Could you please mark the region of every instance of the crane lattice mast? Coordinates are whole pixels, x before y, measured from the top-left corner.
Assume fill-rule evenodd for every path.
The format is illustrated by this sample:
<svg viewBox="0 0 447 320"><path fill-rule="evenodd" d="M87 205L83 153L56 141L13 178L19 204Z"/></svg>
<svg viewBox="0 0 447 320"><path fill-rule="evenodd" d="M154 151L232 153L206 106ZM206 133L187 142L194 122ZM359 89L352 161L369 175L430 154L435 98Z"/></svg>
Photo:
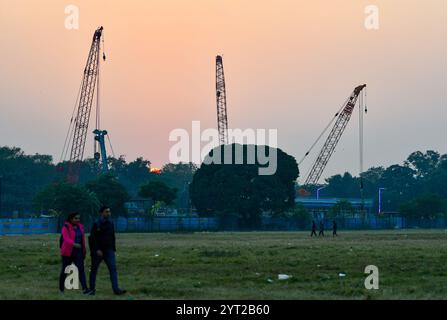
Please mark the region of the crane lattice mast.
<svg viewBox="0 0 447 320"><path fill-rule="evenodd" d="M71 140L71 149L69 161L68 181L74 183L79 180L80 163L83 159L84 152L93 101L99 72L100 52L100 44L103 28L102 26L95 31L86 66L84 72L79 99L79 103L74 121L74 128Z"/></svg>
<svg viewBox="0 0 447 320"><path fill-rule="evenodd" d="M336 114L337 119L334 126L331 131L310 172L305 181L304 185L316 185L318 182L326 166L338 143L350 119L359 96L362 91L366 86L366 84L356 87L350 96L346 103L342 109L342 111Z"/></svg>
<svg viewBox="0 0 447 320"><path fill-rule="evenodd" d="M217 112L217 117L219 137L219 141L221 145L228 144L228 124L227 111L226 92L224 72L222 56L216 56L216 90Z"/></svg>

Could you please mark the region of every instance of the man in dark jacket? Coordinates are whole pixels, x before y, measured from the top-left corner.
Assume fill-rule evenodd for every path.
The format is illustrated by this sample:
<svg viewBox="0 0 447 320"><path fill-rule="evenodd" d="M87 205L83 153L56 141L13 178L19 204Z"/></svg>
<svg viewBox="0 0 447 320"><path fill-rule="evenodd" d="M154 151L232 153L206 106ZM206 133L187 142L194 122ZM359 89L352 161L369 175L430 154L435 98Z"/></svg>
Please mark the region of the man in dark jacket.
<svg viewBox="0 0 447 320"><path fill-rule="evenodd" d="M324 238L324 230L325 224L324 226L324 221L320 221L319 232L318 236L323 236Z"/></svg>
<svg viewBox="0 0 447 320"><path fill-rule="evenodd" d="M316 236L317 236L316 229L317 231L317 226L314 220L312 222L312 226L311 237L315 235Z"/></svg>
<svg viewBox="0 0 447 320"><path fill-rule="evenodd" d="M337 236L337 224L336 220L333 220L333 229L332 227L333 231L333 235L334 237Z"/></svg>
<svg viewBox="0 0 447 320"><path fill-rule="evenodd" d="M89 238L89 242L92 262L90 277L90 294L95 295L96 276L100 264L103 259L108 268L113 290L116 295L121 295L127 292L119 288L118 283L118 276L116 266L115 251L116 253L115 233L114 224L110 217L111 215L111 209L105 206L100 209L100 218L93 224Z"/></svg>

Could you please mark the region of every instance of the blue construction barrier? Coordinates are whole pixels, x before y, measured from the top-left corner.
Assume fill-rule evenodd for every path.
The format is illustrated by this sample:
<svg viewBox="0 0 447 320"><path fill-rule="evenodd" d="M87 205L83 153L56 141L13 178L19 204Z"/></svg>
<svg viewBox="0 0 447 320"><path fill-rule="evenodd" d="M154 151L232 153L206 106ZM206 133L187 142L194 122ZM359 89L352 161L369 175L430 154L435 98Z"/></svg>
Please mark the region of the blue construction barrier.
<svg viewBox="0 0 447 320"><path fill-rule="evenodd" d="M214 217L163 216L165 217L131 217L127 218L123 217L113 218L117 232L171 232L194 231L217 231L221 230L240 231L249 229L241 229L236 220L225 223ZM339 229L350 230L373 229L372 230L418 228L447 228L447 219L408 219L397 216L371 216L365 219L357 217L336 219ZM17 234L40 234L59 233L57 218L30 218L28 219L0 219L0 235ZM260 226L249 230L281 231L286 231L309 230L311 221L308 219L302 219L271 217L263 217L262 222ZM332 226L332 219L325 219L325 228L329 230ZM90 229L90 225L85 225L87 233ZM315 220L319 223L319 219Z"/></svg>
<svg viewBox="0 0 447 320"><path fill-rule="evenodd" d="M135 217L127 218L121 217L114 219L117 232L143 232L184 231L208 231L217 230L218 226L217 218L199 217L193 217L171 216L169 217L161 217L147 218Z"/></svg>
<svg viewBox="0 0 447 320"><path fill-rule="evenodd" d="M0 235L13 234L40 234L57 233L57 219L53 218L29 218L27 219L0 219Z"/></svg>

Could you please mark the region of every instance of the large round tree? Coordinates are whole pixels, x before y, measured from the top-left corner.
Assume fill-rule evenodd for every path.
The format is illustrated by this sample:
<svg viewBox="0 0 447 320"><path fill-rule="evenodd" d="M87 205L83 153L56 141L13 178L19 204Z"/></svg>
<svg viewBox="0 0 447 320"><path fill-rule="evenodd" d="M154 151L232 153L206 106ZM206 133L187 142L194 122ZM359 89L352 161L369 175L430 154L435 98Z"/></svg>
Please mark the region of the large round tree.
<svg viewBox="0 0 447 320"><path fill-rule="evenodd" d="M259 225L262 212L280 212L293 206L295 197L295 182L299 174L298 166L295 158L278 149L265 146L245 145L234 144L215 148L208 155L204 162L194 175L190 188L192 203L201 215L227 215L236 214L243 227L251 227ZM266 173L261 170L269 167L275 170Z"/></svg>

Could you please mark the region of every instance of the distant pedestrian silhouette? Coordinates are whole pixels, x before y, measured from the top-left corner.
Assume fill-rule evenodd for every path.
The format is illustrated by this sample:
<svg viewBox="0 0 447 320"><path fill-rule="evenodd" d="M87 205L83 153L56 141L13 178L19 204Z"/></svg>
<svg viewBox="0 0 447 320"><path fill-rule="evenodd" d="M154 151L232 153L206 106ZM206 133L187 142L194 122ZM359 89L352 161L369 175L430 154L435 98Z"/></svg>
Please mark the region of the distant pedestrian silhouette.
<svg viewBox="0 0 447 320"><path fill-rule="evenodd" d="M337 223L334 219L333 222L333 227L332 225L333 232L333 236L338 236L337 233Z"/></svg>
<svg viewBox="0 0 447 320"><path fill-rule="evenodd" d="M324 238L324 223L325 222L321 221L319 227L319 236L323 236Z"/></svg>
<svg viewBox="0 0 447 320"><path fill-rule="evenodd" d="M312 222L312 227L311 238L313 235L317 236L316 229L317 231L317 226L314 220Z"/></svg>

